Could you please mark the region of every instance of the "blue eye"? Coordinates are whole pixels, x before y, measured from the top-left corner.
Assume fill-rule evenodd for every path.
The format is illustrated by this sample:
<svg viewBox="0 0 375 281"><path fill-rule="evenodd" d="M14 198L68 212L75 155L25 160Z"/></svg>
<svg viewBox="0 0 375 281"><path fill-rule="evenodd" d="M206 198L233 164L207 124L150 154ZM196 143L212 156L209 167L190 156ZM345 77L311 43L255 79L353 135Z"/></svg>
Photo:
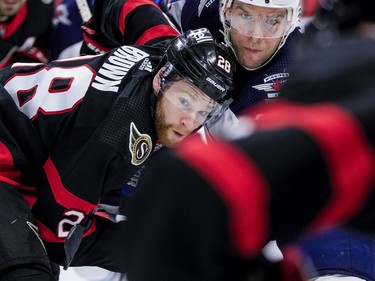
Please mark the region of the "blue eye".
<svg viewBox="0 0 375 281"><path fill-rule="evenodd" d="M277 19L273 17L267 19L266 24L270 26L274 26L280 24L280 20Z"/></svg>
<svg viewBox="0 0 375 281"><path fill-rule="evenodd" d="M196 120L196 121L200 123L201 124L203 124L206 120L209 114L209 112L205 111L199 111L198 113L197 111Z"/></svg>
<svg viewBox="0 0 375 281"><path fill-rule="evenodd" d="M251 20L252 18L252 16L250 14L246 13L241 13L240 15L241 19L247 20Z"/></svg>
<svg viewBox="0 0 375 281"><path fill-rule="evenodd" d="M184 109L189 109L190 107L190 103L184 98L180 97L179 100L181 104Z"/></svg>
<svg viewBox="0 0 375 281"><path fill-rule="evenodd" d="M202 117L207 117L209 113L206 111L199 111L198 114Z"/></svg>

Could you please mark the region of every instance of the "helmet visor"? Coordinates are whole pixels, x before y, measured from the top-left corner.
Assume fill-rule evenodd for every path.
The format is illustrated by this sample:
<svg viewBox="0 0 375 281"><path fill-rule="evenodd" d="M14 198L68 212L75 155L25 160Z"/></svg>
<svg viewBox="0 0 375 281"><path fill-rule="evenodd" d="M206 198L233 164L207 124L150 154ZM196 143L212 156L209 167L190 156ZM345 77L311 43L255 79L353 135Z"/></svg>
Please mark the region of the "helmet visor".
<svg viewBox="0 0 375 281"><path fill-rule="evenodd" d="M169 81L163 78L161 83L160 94L162 94L163 104L165 113L169 115L165 117L174 120L169 123L183 124L185 131L191 132L197 129L203 125L214 116L216 116L223 111L223 105L216 102L197 87L186 79L182 79L175 81Z"/></svg>
<svg viewBox="0 0 375 281"><path fill-rule="evenodd" d="M291 17L289 9L269 8L258 7L250 4L234 3L232 7L228 9L225 15L225 19L229 24L231 29L243 35L255 38L280 38L289 34L291 30L292 24Z"/></svg>

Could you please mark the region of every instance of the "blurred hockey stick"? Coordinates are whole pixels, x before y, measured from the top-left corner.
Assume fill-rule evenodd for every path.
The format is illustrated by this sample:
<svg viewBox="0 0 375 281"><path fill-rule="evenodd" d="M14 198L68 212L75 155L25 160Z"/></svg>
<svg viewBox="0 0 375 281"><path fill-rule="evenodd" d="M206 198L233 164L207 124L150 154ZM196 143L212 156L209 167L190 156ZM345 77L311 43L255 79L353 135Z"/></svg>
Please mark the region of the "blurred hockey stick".
<svg viewBox="0 0 375 281"><path fill-rule="evenodd" d="M91 10L87 2L87 0L76 0L76 3L78 7L80 13L83 20L83 22L87 22L92 16Z"/></svg>

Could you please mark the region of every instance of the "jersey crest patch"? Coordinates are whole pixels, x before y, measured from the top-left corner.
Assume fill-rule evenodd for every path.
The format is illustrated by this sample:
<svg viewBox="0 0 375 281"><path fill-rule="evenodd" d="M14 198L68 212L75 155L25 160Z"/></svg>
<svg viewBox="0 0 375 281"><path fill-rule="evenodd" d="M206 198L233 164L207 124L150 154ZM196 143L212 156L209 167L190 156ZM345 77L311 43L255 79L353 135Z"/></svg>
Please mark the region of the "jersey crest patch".
<svg viewBox="0 0 375 281"><path fill-rule="evenodd" d="M129 147L132 156L131 163L136 166L140 165L141 164L147 159L150 154L152 150L152 143L151 138L149 135L140 133L133 122L130 125Z"/></svg>
<svg viewBox="0 0 375 281"><path fill-rule="evenodd" d="M267 95L267 98L274 98L278 97L280 91L282 86L286 81L289 77L289 73L284 72L286 73L280 73L268 76L264 79L265 83L256 85L252 87L260 91L264 91Z"/></svg>

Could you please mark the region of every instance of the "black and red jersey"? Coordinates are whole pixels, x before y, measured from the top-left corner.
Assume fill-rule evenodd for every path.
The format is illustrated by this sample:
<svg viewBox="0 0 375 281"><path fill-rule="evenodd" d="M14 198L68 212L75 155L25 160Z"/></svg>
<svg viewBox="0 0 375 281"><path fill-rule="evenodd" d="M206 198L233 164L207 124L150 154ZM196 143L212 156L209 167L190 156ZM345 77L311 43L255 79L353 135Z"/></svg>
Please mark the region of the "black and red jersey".
<svg viewBox="0 0 375 281"><path fill-rule="evenodd" d="M47 62L49 53L48 49L50 42L49 35L54 8L52 0L28 0L16 15L5 22L0 22L0 69L14 62L24 61L31 62Z"/></svg>
<svg viewBox="0 0 375 281"><path fill-rule="evenodd" d="M152 114L150 95L153 91L152 84L153 70L159 61L161 49L148 47L140 48L124 46L103 55L80 57L73 59L54 61L48 64L34 64L16 63L0 72L0 184L11 185L19 189L31 207L39 226L41 238L46 242L64 242L71 227L81 222L94 210L105 195L121 189L143 165L155 148L156 136ZM87 230L85 235L92 233L95 229L95 221Z"/></svg>
<svg viewBox="0 0 375 281"><path fill-rule="evenodd" d="M139 45L149 45L158 43L168 38L173 38L179 35L179 33L167 16L162 11L158 5L152 0L112 0L108 1L95 1L93 8L93 16L89 22L85 23L83 27L84 33L84 41L81 50L81 54L92 54L105 52L119 46L132 44Z"/></svg>

